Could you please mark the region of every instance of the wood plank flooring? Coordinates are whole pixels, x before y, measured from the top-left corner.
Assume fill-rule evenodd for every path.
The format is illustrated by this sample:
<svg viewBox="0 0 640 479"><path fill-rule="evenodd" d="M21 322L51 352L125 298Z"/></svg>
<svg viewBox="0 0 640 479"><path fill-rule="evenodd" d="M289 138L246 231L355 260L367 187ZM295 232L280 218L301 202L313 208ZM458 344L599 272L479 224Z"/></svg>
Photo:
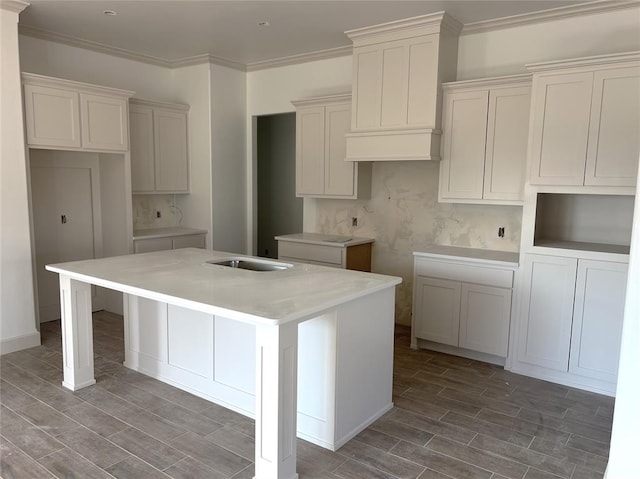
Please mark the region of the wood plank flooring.
<svg viewBox="0 0 640 479"><path fill-rule="evenodd" d="M434 352L410 350L408 328L396 328L394 408L335 453L298 439L298 471L302 479L559 479L581 479L602 478L606 467L614 402L611 398L513 374L495 366ZM74 393L62 388L62 359L59 321L42 324L42 346L0 357L0 476L5 479L70 478L169 478L248 479L253 478L254 424L250 419L123 367L123 328L121 316L102 312L94 314L94 347L97 384Z"/></svg>

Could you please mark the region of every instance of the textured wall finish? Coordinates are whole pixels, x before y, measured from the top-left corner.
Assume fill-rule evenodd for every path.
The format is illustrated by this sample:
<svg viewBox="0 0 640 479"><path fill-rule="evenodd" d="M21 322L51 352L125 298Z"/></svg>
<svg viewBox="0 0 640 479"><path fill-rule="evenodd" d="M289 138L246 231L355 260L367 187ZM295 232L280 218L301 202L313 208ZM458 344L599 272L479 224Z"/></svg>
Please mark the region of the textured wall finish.
<svg viewBox="0 0 640 479"><path fill-rule="evenodd" d="M172 207L172 195L133 195L132 199L133 219L134 230L154 228L181 226L182 214L179 208ZM160 211L161 217L157 218L157 211Z"/></svg>
<svg viewBox="0 0 640 479"><path fill-rule="evenodd" d="M435 244L509 251L519 251L522 208L515 206L496 206L437 203L438 174L439 162L381 162L373 164L372 196L370 200L316 200L317 232L350 235L374 238L372 272L403 276L403 283L398 287L396 301L396 322L409 325L411 320L413 260L412 253ZM501 226L505 227L505 238L498 238L497 232ZM351 227L352 217L358 217L358 227Z"/></svg>

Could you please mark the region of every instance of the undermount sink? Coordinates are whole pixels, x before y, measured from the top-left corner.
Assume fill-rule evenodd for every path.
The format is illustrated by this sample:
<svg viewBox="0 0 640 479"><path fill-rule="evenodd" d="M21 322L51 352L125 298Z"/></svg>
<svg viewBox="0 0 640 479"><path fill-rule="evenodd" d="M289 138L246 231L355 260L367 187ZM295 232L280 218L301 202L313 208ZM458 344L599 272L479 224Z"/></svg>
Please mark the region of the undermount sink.
<svg viewBox="0 0 640 479"><path fill-rule="evenodd" d="M270 271L275 271L284 270L292 267L292 264L265 260L261 260L250 258L239 258L226 258L224 259L207 261L205 264L215 265L261 272Z"/></svg>

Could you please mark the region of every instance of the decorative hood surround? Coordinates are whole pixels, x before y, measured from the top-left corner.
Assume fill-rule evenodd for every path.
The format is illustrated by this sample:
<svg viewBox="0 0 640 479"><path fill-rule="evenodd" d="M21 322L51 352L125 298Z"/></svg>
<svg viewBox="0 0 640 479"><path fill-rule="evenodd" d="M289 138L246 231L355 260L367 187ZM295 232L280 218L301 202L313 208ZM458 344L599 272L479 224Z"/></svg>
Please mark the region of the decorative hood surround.
<svg viewBox="0 0 640 479"><path fill-rule="evenodd" d="M458 39L462 24L444 12L431 14L345 32L353 42L353 86L351 131L346 134L346 161L436 160L440 160L441 83L456 80Z"/></svg>

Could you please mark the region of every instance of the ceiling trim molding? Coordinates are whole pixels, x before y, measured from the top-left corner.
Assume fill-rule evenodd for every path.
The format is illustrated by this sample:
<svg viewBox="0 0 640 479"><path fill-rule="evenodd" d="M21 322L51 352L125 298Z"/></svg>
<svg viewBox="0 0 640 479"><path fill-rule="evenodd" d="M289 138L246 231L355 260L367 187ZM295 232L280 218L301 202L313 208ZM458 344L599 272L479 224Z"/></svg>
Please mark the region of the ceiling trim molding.
<svg viewBox="0 0 640 479"><path fill-rule="evenodd" d="M462 28L461 35L486 32L526 25L536 24L548 21L560 20L577 16L613 11L631 8L640 6L640 0L600 0L600 1L562 7L531 13L466 24Z"/></svg>
<svg viewBox="0 0 640 479"><path fill-rule="evenodd" d="M0 0L0 9L10 11L16 13L21 13L24 9L30 5L28 2L20 0Z"/></svg>
<svg viewBox="0 0 640 479"><path fill-rule="evenodd" d="M241 71L246 72L248 68L244 64L227 59L222 57L218 57L210 54L203 54L171 61L168 61L170 68L178 68L195 65L212 63L218 65L227 67Z"/></svg>
<svg viewBox="0 0 640 479"><path fill-rule="evenodd" d="M64 44L75 47L120 57L131 60L164 67L171 68L171 62L164 59L138 53L128 50L74 37L37 28L21 24L19 24L18 32L23 35Z"/></svg>
<svg viewBox="0 0 640 479"><path fill-rule="evenodd" d="M248 72L266 69L286 66L320 60L329 59L352 55L353 49L352 45L339 47L307 53L295 55L269 60L254 62L247 64L246 69Z"/></svg>
<svg viewBox="0 0 640 479"><path fill-rule="evenodd" d="M22 24L18 24L19 34L72 46L135 61L172 69L208 63L219 65L242 71L249 72L347 56L352 54L353 46L351 45L256 62L251 62L246 65L232 60L208 54L203 54L176 60L169 60L71 36L53 32ZM569 18L576 16L601 13L640 7L640 0L601 0L594 2L556 8L534 13L518 15L463 25L460 35L478 33ZM18 8L29 4L21 0L0 0L2 8Z"/></svg>

